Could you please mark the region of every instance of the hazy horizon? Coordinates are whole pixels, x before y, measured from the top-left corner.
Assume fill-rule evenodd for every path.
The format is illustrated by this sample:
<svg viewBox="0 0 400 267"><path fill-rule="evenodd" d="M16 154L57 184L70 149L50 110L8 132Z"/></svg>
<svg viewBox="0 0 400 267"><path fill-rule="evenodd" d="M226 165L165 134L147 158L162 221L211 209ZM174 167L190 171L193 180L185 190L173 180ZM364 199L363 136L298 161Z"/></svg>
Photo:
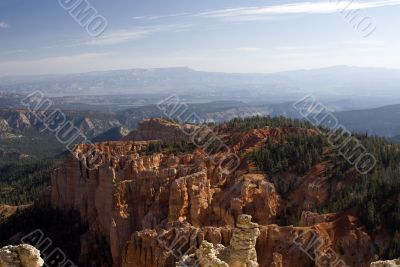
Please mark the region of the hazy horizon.
<svg viewBox="0 0 400 267"><path fill-rule="evenodd" d="M400 67L398 68L391 68L368 66L340 65L333 65L331 66L316 68L306 68L290 69L281 71L263 72L245 72L247 71L240 72L218 71L211 71L184 66L156 67L158 66L145 68L141 67L131 67L116 69L97 69L87 71L77 72L62 72L58 73L56 72L52 73L34 74L2 75L4 76L0 75L0 78L19 77L42 76L59 76L81 74L85 74L107 72L112 72L134 70L151 70L186 69L197 72L216 73L226 74L261 75L271 75L283 73L306 71L328 70L341 68L346 69L368 69L373 70L400 71Z"/></svg>
<svg viewBox="0 0 400 267"><path fill-rule="evenodd" d="M397 48L400 44L400 38L394 32L398 25L397 15L400 9L400 0L348 1L260 1L226 0L215 2L210 0L192 3L176 0L165 3L160 0L141 2L124 0L112 4L104 0L85 3L93 8L96 16L104 19L105 28L95 36L86 30L86 9L69 9L67 4L81 1L45 0L40 2L4 0L0 4L0 76L77 73L137 68L162 68L178 66L186 66L192 69L213 72L244 73L272 73L302 69L313 69L341 65L400 69L400 55Z"/></svg>

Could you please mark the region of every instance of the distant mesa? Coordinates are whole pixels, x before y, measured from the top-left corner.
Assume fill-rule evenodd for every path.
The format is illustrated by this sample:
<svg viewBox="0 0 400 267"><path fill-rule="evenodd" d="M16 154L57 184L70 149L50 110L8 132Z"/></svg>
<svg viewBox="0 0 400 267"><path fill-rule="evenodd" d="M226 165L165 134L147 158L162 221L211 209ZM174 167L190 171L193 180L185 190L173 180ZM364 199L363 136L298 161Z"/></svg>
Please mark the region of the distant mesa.
<svg viewBox="0 0 400 267"><path fill-rule="evenodd" d="M168 142L175 142L188 139L190 136L186 133L193 133L198 126L194 125L188 124L181 125L173 121L168 120L159 118L154 118L150 119L147 119L140 123L138 129L133 131L121 140L126 141L141 141L160 140Z"/></svg>

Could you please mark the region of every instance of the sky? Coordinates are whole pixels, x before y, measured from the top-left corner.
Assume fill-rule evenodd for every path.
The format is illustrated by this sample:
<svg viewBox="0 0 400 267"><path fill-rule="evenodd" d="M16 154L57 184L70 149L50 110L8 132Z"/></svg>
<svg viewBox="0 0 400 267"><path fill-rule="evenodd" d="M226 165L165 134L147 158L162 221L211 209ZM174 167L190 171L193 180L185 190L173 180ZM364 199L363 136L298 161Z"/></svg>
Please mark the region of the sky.
<svg viewBox="0 0 400 267"><path fill-rule="evenodd" d="M318 1L210 0L73 0L0 0L0 76L85 72L90 71L134 68L189 67L198 70L249 73L267 73L298 69L310 69L341 65L372 67L400 68L400 38L399 29L400 0L332 0ZM86 18L83 12L79 18L79 7L92 7Z"/></svg>

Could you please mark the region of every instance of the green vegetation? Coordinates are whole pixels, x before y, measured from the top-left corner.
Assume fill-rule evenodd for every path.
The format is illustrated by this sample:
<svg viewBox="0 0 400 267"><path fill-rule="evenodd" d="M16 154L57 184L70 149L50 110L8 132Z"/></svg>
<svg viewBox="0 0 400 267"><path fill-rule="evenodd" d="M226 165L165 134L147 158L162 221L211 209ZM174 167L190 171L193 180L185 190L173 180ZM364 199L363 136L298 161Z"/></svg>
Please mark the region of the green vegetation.
<svg viewBox="0 0 400 267"><path fill-rule="evenodd" d="M0 203L11 205L20 205L32 203L50 183L51 173L59 162L59 159L48 159L44 160L39 160L35 161L29 160L3 164L0 165Z"/></svg>
<svg viewBox="0 0 400 267"><path fill-rule="evenodd" d="M400 147L388 143L382 138L362 136L357 136L367 148L377 159L377 165L374 170L366 175L359 175L358 179L353 183L348 183L347 186L337 193L335 199L323 210L326 212L337 212L354 209L361 221L367 228L369 232L375 234L381 229L385 229L395 236L400 236ZM387 252L381 252L384 257L389 258L394 258L400 256L400 245L393 240Z"/></svg>
<svg viewBox="0 0 400 267"><path fill-rule="evenodd" d="M295 174L299 179L316 164L323 163L326 168L324 175L332 186L327 206L318 207L320 213L342 212L351 211L357 216L370 233L374 234L383 229L394 236L400 236L400 146L391 144L383 138L373 137L365 135L354 135L377 160L377 165L371 172L365 175L359 174L328 142L326 136L306 129L314 129L311 124L298 120L293 120L282 117L277 118L265 117L254 117L245 119L235 119L220 127L225 127L226 132L245 131L264 127L287 129L280 133L279 137L269 139L253 152L248 155L248 159L254 162L259 171L266 172L284 198L283 188L279 179L285 173ZM60 159L44 159L46 155L54 155L55 151L51 142L47 143L43 142L43 146L40 151L36 151L38 145L33 143L37 140L45 140L36 136L19 141L15 140L10 144L3 144L17 149L27 154L35 155L33 159L22 161L12 161L4 159L0 163L0 203L15 205L31 203L38 197L41 191L49 185L51 173L58 163ZM16 215L6 224L0 222L0 237L6 238L8 233L14 233L24 226L40 227L51 233L57 233L58 229L51 229L52 225L64 225L64 217L55 211L43 210L20 213ZM143 151L144 154L163 153L170 154L189 153L195 151L196 147L191 141L181 141L179 142L150 142L149 146ZM400 244L394 239L387 250L379 252L380 256L387 258L394 258L400 256ZM288 215L288 221L295 222L300 215L294 213ZM48 211L52 214L49 221L44 222L43 216L48 220ZM58 235L54 238L64 237L68 240L68 235ZM338 250L342 253L343 249L340 245ZM341 187L335 187L340 181ZM32 219L34 223L27 222ZM58 144L55 148L60 149Z"/></svg>
<svg viewBox="0 0 400 267"><path fill-rule="evenodd" d="M320 208L319 212L324 213L353 211L372 235L381 229L385 229L395 236L400 236L400 146L391 144L383 138L369 136L365 134L354 135L366 148L368 152L376 156L377 166L369 173L363 176L355 170L354 166L348 163L327 141L326 135L312 135L301 132L294 134L282 134L278 141L268 140L264 145L248 156L255 164L259 170L268 174L271 180L275 181L278 191L280 191L279 178L283 173L288 172L303 176L310 168L316 164L324 162L327 168L324 174L332 185L342 181L345 185L338 191L332 192L327 206ZM310 128L309 124L298 121L281 118L267 118L255 117L247 119L235 119L228 123L228 129L248 130L253 128L272 127L293 127ZM400 244L393 241L388 250L380 253L384 257L392 258L400 256Z"/></svg>
<svg viewBox="0 0 400 267"><path fill-rule="evenodd" d="M314 165L320 162L323 155L324 148L327 144L326 140L321 135L312 136L308 134L297 134L293 133L293 134L282 135L278 143L270 139L261 148L250 155L250 159L254 161L259 169L269 174L280 173L290 171L299 174L303 174Z"/></svg>
<svg viewBox="0 0 400 267"><path fill-rule="evenodd" d="M65 146L58 141L54 135L47 133L39 133L34 130L26 130L21 138L10 139L0 140L0 148L6 151L15 151L21 154L26 155L33 160L38 160L53 157L56 155L60 154L65 150ZM0 157L0 164L13 163L17 160L4 157Z"/></svg>
<svg viewBox="0 0 400 267"><path fill-rule="evenodd" d="M254 116L256 117L244 118L236 118L226 123L227 130L238 130L245 131L253 129L258 129L266 127L276 128L277 127L285 127L307 128L309 129L314 127L309 123L301 120L291 119L284 117L272 117L266 116L268 117Z"/></svg>

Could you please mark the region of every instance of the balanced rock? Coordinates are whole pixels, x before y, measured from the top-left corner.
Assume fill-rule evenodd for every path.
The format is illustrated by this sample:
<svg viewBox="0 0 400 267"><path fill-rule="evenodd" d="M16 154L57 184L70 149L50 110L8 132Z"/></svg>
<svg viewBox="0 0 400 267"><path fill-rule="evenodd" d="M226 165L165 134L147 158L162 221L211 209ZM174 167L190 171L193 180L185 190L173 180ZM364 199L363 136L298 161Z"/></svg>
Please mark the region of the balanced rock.
<svg viewBox="0 0 400 267"><path fill-rule="evenodd" d="M225 250L222 256L226 261L230 267L258 267L256 250L255 248L257 239L260 234L259 225L255 223L251 222L252 218L250 215L239 215L238 218L236 227L233 232L233 235L230 242L230 246Z"/></svg>

